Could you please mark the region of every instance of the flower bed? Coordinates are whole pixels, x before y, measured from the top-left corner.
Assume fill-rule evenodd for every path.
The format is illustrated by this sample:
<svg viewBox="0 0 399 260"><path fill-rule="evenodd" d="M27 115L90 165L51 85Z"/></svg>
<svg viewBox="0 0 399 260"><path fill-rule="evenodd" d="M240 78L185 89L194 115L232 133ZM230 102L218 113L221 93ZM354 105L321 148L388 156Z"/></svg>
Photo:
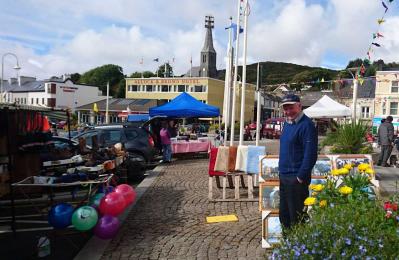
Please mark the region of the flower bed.
<svg viewBox="0 0 399 260"><path fill-rule="evenodd" d="M399 223L398 198L393 198L387 202L383 203L375 196L374 189L370 182L373 177L374 173L369 164L360 164L357 168L347 165L340 169L334 170L324 183L310 185L311 193L304 203L308 208L309 220L302 224L297 225L287 232L286 236L274 250L271 258L276 259L395 259L399 258Z"/></svg>

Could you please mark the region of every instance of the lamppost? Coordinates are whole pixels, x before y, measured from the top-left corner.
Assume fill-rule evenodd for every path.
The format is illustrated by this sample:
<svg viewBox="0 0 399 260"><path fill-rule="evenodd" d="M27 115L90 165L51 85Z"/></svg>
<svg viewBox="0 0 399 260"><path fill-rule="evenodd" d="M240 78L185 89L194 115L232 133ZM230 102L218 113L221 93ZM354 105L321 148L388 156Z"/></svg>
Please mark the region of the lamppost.
<svg viewBox="0 0 399 260"><path fill-rule="evenodd" d="M1 78L1 82L0 99L0 103L3 102L3 89L4 73L4 60L5 56L10 55L15 57L17 62L14 68L17 71L21 69L21 67L19 65L18 59L16 55L12 53L4 53L2 57L2 65Z"/></svg>
<svg viewBox="0 0 399 260"><path fill-rule="evenodd" d="M358 80L354 74L351 72L353 71L356 73L358 69L359 68L347 68L347 70L351 75L353 79L353 86L354 84L353 91L353 102L352 107L353 105L353 112L352 117L353 122L356 122L357 114L356 105L357 107L357 98L358 84Z"/></svg>

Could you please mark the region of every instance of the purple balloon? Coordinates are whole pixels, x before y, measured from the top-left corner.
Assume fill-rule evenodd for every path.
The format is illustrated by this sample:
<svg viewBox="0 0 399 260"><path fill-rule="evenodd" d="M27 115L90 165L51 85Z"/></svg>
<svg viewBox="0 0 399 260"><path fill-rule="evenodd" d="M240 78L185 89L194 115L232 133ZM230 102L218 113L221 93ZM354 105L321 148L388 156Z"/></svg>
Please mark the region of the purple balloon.
<svg viewBox="0 0 399 260"><path fill-rule="evenodd" d="M102 239L110 239L114 237L117 233L119 229L120 225L120 223L117 217L112 216L108 215L103 215L98 221L98 222L93 231L96 236Z"/></svg>

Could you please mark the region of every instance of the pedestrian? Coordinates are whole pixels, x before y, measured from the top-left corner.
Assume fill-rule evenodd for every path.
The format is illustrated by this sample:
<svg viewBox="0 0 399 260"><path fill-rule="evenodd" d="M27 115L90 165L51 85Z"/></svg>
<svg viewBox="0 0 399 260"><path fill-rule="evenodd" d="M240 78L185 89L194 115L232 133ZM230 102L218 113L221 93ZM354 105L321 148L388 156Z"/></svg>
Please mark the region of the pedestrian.
<svg viewBox="0 0 399 260"><path fill-rule="evenodd" d="M171 147L171 135L168 128L168 123L165 121L162 122L162 127L160 131L160 137L162 145L163 157L163 163L170 163L171 161L172 152Z"/></svg>
<svg viewBox="0 0 399 260"><path fill-rule="evenodd" d="M315 126L311 119L302 112L302 106L300 102L300 98L296 95L292 94L288 94L283 97L281 105L286 118L280 140L279 163L280 197L279 217L283 228L283 234L296 223L302 221L303 218L304 202L309 193L309 186L311 179L311 172L316 162L317 158L318 139Z"/></svg>
<svg viewBox="0 0 399 260"><path fill-rule="evenodd" d="M389 167L387 163L392 151L394 138L394 128L392 123L393 119L393 117L388 115L384 123L382 123L378 129L378 143L381 147L381 152L380 152L377 164L378 166Z"/></svg>

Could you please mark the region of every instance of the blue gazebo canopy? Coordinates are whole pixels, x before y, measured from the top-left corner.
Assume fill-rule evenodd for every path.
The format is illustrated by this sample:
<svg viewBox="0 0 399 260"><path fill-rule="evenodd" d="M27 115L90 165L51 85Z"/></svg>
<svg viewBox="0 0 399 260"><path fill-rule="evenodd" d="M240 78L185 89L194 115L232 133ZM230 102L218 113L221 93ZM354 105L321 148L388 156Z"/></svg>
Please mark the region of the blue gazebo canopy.
<svg viewBox="0 0 399 260"><path fill-rule="evenodd" d="M163 116L179 118L198 117L216 117L220 115L219 108L214 106L208 105L196 99L184 91L182 94L181 94L171 101L163 105L157 107L153 107L149 109L149 113L151 117L156 116Z"/></svg>

